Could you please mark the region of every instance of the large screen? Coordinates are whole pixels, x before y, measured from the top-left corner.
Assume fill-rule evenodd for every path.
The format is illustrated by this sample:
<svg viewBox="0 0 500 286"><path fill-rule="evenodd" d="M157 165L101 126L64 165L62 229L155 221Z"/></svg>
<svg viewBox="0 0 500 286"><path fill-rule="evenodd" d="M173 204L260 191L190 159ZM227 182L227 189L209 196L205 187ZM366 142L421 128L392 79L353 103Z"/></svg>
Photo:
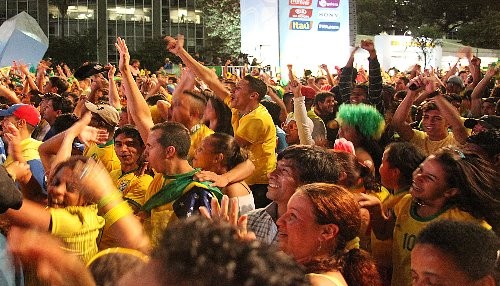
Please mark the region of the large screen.
<svg viewBox="0 0 500 286"><path fill-rule="evenodd" d="M346 63L350 50L349 0L282 0L278 1L264 0L241 0L241 19L242 51L256 57L264 63L279 67L286 72L286 64L293 64L297 74L301 75L303 69L310 69L315 73L319 68L319 64L327 64L332 71L335 65L342 66Z"/></svg>

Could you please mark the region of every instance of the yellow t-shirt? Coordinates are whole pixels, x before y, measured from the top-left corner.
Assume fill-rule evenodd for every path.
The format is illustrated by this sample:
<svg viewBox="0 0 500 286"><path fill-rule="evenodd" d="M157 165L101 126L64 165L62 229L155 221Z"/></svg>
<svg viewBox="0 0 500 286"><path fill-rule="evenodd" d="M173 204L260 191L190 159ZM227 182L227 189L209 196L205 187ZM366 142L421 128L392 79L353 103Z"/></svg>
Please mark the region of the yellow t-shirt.
<svg viewBox="0 0 500 286"><path fill-rule="evenodd" d="M102 145L98 145L94 143L89 146L86 146L83 153L84 156L100 160L109 172L116 170L121 170L121 164L115 152L114 147L114 140L110 140L110 141Z"/></svg>
<svg viewBox="0 0 500 286"><path fill-rule="evenodd" d="M411 195L407 193L394 208L394 213L396 217L396 222L393 237L393 249L392 253L393 257L393 266L392 285L407 286L411 286L411 270L410 259L411 251L415 244L416 237L423 228L433 221L447 219L449 220L475 222L490 230L491 226L483 220L474 217L468 213L453 207L442 210L442 212L429 217L421 217L416 213L415 204L412 199Z"/></svg>
<svg viewBox="0 0 500 286"><path fill-rule="evenodd" d="M371 235L371 253L376 262L379 267L388 268L392 268L392 239L382 240L377 239L372 230ZM404 189L394 194L390 194L385 200L381 200L383 209L385 214L392 213L395 205L408 193L408 189Z"/></svg>
<svg viewBox="0 0 500 286"><path fill-rule="evenodd" d="M133 172L123 174L121 170L115 170L110 173L110 175L113 181L117 187L122 193L124 198L131 200L139 205L137 206L141 206L144 204L144 200L145 194L151 183L154 178L146 174L138 176Z"/></svg>
<svg viewBox="0 0 500 286"><path fill-rule="evenodd" d="M58 209L52 208L50 209L51 219L51 233L60 238L67 244L67 250L77 255L86 263L98 252L97 243L97 239L100 229L104 227L105 223L105 219L97 214L97 205L91 205L87 206L69 206L65 208Z"/></svg>
<svg viewBox="0 0 500 286"><path fill-rule="evenodd" d="M427 156L433 154L439 149L450 145L457 146L461 145L454 137L453 133L451 132L448 133L448 136L443 139L438 141L434 141L430 140L428 136L425 132L418 130L413 129L414 134L410 142L414 144L422 150Z"/></svg>
<svg viewBox="0 0 500 286"><path fill-rule="evenodd" d="M248 185L259 184L268 184L268 174L274 170L276 166L276 133L276 129L272 119L268 111L263 105L259 104L257 108L249 113L241 117L236 109L232 109L232 124L235 136L241 137L252 144L248 146L250 155L250 159L255 166L255 170L251 176L245 180ZM224 102L229 106L230 97L227 97Z"/></svg>
<svg viewBox="0 0 500 286"><path fill-rule="evenodd" d="M28 161L36 159L40 159L39 153L38 150L39 146L44 142L36 140L32 138L28 138L23 140L20 142L21 151L22 155L26 161ZM7 166L10 164L14 161L11 155L10 155L6 157L6 161L2 165Z"/></svg>
<svg viewBox="0 0 500 286"><path fill-rule="evenodd" d="M140 209L144 203L145 194L153 178L146 174L141 176L137 176L133 171L122 175L122 170L115 170L110 173L110 175L113 181L117 187L122 193L124 197L132 208L133 209ZM108 234L106 227L102 234L102 236L99 242L99 250L115 247L119 247L114 238Z"/></svg>
<svg viewBox="0 0 500 286"><path fill-rule="evenodd" d="M192 128L190 136L191 140L191 143L188 155L188 160L190 161L193 159L196 149L200 146L203 139L208 136L214 133L214 131L212 130L204 124L198 124Z"/></svg>

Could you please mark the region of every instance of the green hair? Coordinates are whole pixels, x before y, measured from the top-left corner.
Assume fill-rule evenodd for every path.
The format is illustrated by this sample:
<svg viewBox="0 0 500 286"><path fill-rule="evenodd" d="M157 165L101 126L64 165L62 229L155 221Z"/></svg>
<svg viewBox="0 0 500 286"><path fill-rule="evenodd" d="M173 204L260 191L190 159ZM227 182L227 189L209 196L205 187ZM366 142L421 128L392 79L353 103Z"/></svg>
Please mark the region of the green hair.
<svg viewBox="0 0 500 286"><path fill-rule="evenodd" d="M385 128L385 123L384 118L380 112L374 107L366 104L342 104L339 108L336 119L341 125L346 124L355 127L360 131L362 135L369 138L376 139L376 140L380 138Z"/></svg>

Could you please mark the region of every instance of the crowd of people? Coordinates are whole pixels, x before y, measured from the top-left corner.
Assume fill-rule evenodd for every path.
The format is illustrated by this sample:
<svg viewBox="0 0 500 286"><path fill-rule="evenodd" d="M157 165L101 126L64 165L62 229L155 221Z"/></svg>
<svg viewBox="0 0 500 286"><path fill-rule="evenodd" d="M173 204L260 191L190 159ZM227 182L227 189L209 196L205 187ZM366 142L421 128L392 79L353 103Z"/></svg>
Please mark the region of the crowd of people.
<svg viewBox="0 0 500 286"><path fill-rule="evenodd" d="M74 70L64 65L53 66L42 60L33 74L23 63L14 63L9 73L1 75L0 90L1 137L0 142L0 285L138 285L191 285L500 285L500 178L498 174L500 163L500 67L492 65L482 72L479 59L467 48L459 54L470 62L464 67L454 66L444 73L416 66L390 75L381 69L373 41L365 40L352 52L344 67L331 74L327 65L321 65L323 76L299 76L290 63L286 74L272 76L257 68L232 75L225 66L222 77L184 50L184 37L165 37L166 49L182 61L181 75L141 74L139 60L131 59L126 42L119 37L115 45L120 57L116 66L87 63ZM368 52L369 70L355 69L354 56L360 48Z"/></svg>

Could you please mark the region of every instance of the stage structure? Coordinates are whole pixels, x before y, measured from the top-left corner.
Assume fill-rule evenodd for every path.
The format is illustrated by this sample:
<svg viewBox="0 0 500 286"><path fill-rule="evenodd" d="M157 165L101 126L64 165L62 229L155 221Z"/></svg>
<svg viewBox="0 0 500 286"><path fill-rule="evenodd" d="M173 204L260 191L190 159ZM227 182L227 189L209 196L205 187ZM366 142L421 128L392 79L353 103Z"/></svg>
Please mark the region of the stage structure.
<svg viewBox="0 0 500 286"><path fill-rule="evenodd" d="M13 61L15 61L36 67L48 48L49 40L40 27L35 19L25 12L20 13L4 22L0 27L0 67L11 66Z"/></svg>

